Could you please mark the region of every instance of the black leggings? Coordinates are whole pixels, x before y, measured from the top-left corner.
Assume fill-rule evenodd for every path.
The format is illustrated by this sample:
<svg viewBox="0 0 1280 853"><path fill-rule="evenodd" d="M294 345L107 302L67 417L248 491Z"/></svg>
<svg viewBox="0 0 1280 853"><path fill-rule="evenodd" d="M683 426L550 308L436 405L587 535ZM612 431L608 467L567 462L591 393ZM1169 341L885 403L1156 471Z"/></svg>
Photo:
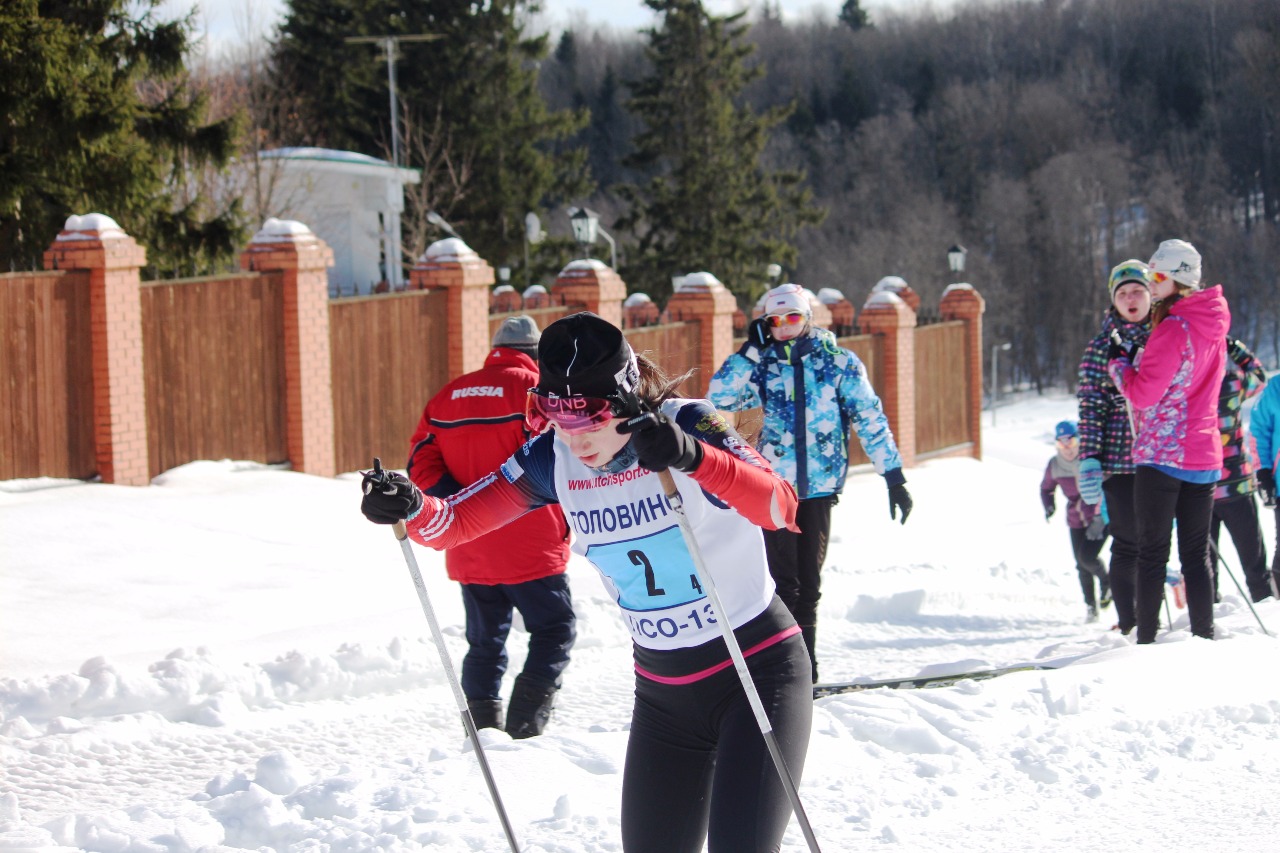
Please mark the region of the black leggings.
<svg viewBox="0 0 1280 853"><path fill-rule="evenodd" d="M1136 570L1138 558L1138 531L1134 497L1135 474L1114 474L1105 478L1103 486L1109 518L1108 530L1112 538L1109 576L1119 629L1127 635L1136 625L1135 605L1136 599Z"/></svg>
<svg viewBox="0 0 1280 853"><path fill-rule="evenodd" d="M1179 559L1184 580L1191 631L1196 636L1212 639L1214 631L1213 595L1209 550L1209 538L1215 483L1197 484L1180 480L1149 466L1141 465L1135 476L1135 503L1140 537L1136 605L1138 643L1153 643L1160 625L1160 608L1163 600L1167 564L1170 552L1173 522L1176 518Z"/></svg>
<svg viewBox="0 0 1280 853"><path fill-rule="evenodd" d="M777 594L801 627L816 627L820 590L821 572L827 551L832 508L838 501L838 496L832 495L799 501L795 524L801 529L799 533L784 529L763 531L769 570L775 582Z"/></svg>
<svg viewBox="0 0 1280 853"><path fill-rule="evenodd" d="M1107 570L1099 556L1106 540L1106 534L1096 540L1088 540L1086 528L1069 528L1075 563L1085 603L1091 607L1096 606L1098 602L1095 592L1094 578L1097 579L1098 591L1105 593L1109 585Z"/></svg>
<svg viewBox="0 0 1280 853"><path fill-rule="evenodd" d="M1268 572L1266 550L1254 497L1251 493L1215 501L1211 531L1212 542L1218 546L1221 528L1225 525L1238 555L1248 592L1253 602L1260 602L1272 594ZM1215 561L1214 586L1215 594L1221 589L1219 570L1222 566Z"/></svg>
<svg viewBox="0 0 1280 853"><path fill-rule="evenodd" d="M692 684L666 685L636 675L636 694L624 773L621 815L622 840L624 853L699 853L706 839L708 853L775 853L779 849L792 809L735 668L731 666ZM811 727L813 700L809 657L799 633L746 659L781 752L796 786L800 784Z"/></svg>

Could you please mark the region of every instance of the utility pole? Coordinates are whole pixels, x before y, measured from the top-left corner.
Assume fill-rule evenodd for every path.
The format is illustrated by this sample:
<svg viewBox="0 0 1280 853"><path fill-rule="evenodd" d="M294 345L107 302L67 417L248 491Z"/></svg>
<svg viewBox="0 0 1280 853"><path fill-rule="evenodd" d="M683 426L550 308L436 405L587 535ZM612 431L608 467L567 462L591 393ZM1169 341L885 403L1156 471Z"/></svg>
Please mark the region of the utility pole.
<svg viewBox="0 0 1280 853"><path fill-rule="evenodd" d="M344 42L354 44L377 44L382 47L386 58L389 86L391 129L392 163L395 168L400 168L400 132L396 86L395 60L399 58L399 44L403 42L422 42L435 40L442 37L437 34L422 34L394 36L388 35L376 36L346 37Z"/></svg>

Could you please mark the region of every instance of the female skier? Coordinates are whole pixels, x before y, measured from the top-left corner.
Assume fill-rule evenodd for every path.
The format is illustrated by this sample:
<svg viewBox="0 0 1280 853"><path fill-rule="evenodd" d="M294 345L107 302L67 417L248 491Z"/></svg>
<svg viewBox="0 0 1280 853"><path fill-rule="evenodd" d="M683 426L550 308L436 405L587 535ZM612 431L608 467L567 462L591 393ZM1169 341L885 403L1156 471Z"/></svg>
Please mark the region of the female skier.
<svg viewBox="0 0 1280 853"><path fill-rule="evenodd" d="M1158 301L1153 313L1153 330L1137 362L1120 344L1107 368L1116 386L1132 406L1136 428L1132 455L1136 466L1134 495L1139 537L1135 610L1138 644L1153 643L1157 632L1174 520L1177 528L1179 558L1184 578L1191 633L1210 640L1214 636L1213 589L1209 547L1214 492L1223 464L1221 435L1218 426L1218 399L1222 382L1230 313L1220 285L1201 290L1201 257L1191 244L1177 239L1162 242L1148 264L1152 296Z"/></svg>
<svg viewBox="0 0 1280 853"><path fill-rule="evenodd" d="M425 495L401 475L366 476L362 511L372 522L390 524L404 519L412 539L433 549L446 550L549 503L560 503L575 532L572 548L595 566L620 607L634 644L635 698L624 773L621 814L623 849L629 853L699 853L739 853L778 851L791 808L717 623L726 618L742 649L788 770L798 784L803 767L812 717L811 664L797 624L775 593L760 528L794 528L796 494L706 401L676 398L674 386L649 360L636 357L618 327L587 311L555 321L541 334L538 381L528 396L527 417L533 437L495 472L444 500ZM714 612L699 582L693 559L655 472L670 468L680 490L686 515L726 612Z"/></svg>
<svg viewBox="0 0 1280 853"><path fill-rule="evenodd" d="M1097 335L1087 345L1078 368L1079 447L1078 486L1082 501L1093 506L1106 502L1111 545L1108 577L1116 607L1117 629L1129 636L1135 625L1136 576L1139 536L1134 500L1135 465L1132 455L1133 428L1128 406L1106 371L1113 333L1135 352L1145 346L1150 330L1151 293L1147 263L1131 258L1112 268L1109 278L1110 305Z"/></svg>

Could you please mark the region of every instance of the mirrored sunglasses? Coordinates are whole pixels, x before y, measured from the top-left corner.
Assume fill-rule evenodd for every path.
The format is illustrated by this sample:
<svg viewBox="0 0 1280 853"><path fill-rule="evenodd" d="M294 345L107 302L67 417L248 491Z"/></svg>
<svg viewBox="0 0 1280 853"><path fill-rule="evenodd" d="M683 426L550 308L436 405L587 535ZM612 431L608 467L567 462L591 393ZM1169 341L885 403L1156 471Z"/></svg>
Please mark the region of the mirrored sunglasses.
<svg viewBox="0 0 1280 853"><path fill-rule="evenodd" d="M784 315L769 315L765 318L769 326L775 328L787 325L796 325L804 323L805 315L799 312L791 312Z"/></svg>
<svg viewBox="0 0 1280 853"><path fill-rule="evenodd" d="M540 434L553 426L569 435L581 434L598 428L614 417L614 402L605 398L576 396L562 396L542 394L531 388L527 396L525 412L526 423L531 433Z"/></svg>
<svg viewBox="0 0 1280 853"><path fill-rule="evenodd" d="M1151 280L1156 283L1163 283L1166 281L1170 280L1171 276L1167 273L1154 271L1151 271L1149 275Z"/></svg>

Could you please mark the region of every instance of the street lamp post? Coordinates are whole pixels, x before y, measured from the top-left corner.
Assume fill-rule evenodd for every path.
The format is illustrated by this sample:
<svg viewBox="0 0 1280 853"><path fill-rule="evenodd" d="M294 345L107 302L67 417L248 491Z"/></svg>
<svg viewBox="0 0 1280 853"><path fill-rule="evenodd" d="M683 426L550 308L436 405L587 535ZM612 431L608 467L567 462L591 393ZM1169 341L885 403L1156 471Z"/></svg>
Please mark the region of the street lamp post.
<svg viewBox="0 0 1280 853"><path fill-rule="evenodd" d="M956 244L951 247L947 253L948 261L950 270L954 273L963 273L965 266L967 251L963 246Z"/></svg>
<svg viewBox="0 0 1280 853"><path fill-rule="evenodd" d="M1007 342L992 346L992 381L991 379L992 397L991 407L992 413L992 422L993 428L996 424L996 415L997 405L999 394L998 375L998 355L1000 351L1009 351L1011 348L1011 342Z"/></svg>
<svg viewBox="0 0 1280 853"><path fill-rule="evenodd" d="M529 252L529 246L540 242L544 236L539 218L535 212L530 211L526 214L524 222L525 226L524 255L525 281L526 290L531 284L531 276Z"/></svg>
<svg viewBox="0 0 1280 853"><path fill-rule="evenodd" d="M399 56L399 45L404 42L424 42L441 38L440 34L420 34L393 36L389 35L348 37L343 41L352 44L378 44L383 48L387 65L390 103L392 162L395 167L400 168L400 133L396 87L395 61Z"/></svg>
<svg viewBox="0 0 1280 853"><path fill-rule="evenodd" d="M590 258L588 247L594 244L597 236L602 236L610 244L611 266L617 270L616 247L615 240L599 224L599 216L595 211L582 207L571 209L570 214L570 221L575 239L583 250L584 258Z"/></svg>

